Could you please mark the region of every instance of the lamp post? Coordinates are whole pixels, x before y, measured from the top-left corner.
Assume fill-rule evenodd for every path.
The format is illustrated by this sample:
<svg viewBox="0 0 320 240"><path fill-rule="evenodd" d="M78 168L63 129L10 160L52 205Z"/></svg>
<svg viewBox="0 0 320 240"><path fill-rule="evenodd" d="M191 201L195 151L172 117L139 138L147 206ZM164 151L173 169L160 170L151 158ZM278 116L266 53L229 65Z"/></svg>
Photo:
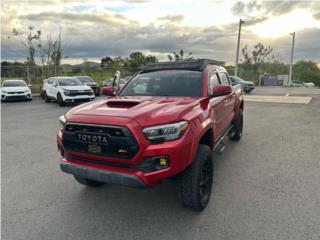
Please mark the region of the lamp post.
<svg viewBox="0 0 320 240"><path fill-rule="evenodd" d="M295 37L295 32L289 34L292 35L292 45L290 59L289 75L288 82L288 86L290 86L292 81L292 71L293 55L294 51Z"/></svg>
<svg viewBox="0 0 320 240"><path fill-rule="evenodd" d="M241 18L239 21L238 39L237 44L236 56L235 69L234 75L237 76L238 74L238 69L239 53L240 41L241 29L241 25L245 23L245 20L244 22Z"/></svg>

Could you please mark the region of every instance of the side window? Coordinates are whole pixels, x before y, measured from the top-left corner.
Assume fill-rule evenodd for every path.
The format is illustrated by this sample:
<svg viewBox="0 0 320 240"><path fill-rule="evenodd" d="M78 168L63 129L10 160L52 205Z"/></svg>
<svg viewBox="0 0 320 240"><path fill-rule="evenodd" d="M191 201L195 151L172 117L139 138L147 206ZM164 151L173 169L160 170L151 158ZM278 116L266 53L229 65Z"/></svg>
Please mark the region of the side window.
<svg viewBox="0 0 320 240"><path fill-rule="evenodd" d="M220 73L219 74L219 75L221 82L222 85L230 85L230 82L228 77L226 73L222 72Z"/></svg>
<svg viewBox="0 0 320 240"><path fill-rule="evenodd" d="M50 79L47 79L46 83L47 83L51 85L52 83L52 78L48 78Z"/></svg>
<svg viewBox="0 0 320 240"><path fill-rule="evenodd" d="M208 93L210 96L213 92L212 91L213 87L220 84L218 77L216 73L212 73L210 76L208 90L209 90Z"/></svg>

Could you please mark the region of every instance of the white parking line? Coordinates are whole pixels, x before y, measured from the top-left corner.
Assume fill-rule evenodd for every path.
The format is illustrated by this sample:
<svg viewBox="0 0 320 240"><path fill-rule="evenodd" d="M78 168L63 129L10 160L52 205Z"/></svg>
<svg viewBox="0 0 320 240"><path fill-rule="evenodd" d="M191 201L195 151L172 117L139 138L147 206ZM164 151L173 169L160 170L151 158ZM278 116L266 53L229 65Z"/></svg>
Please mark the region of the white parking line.
<svg viewBox="0 0 320 240"><path fill-rule="evenodd" d="M308 97L294 96L270 96L252 95L245 95L245 101L260 102L279 103L283 103L302 104L309 104L310 100L311 102L312 97L306 96Z"/></svg>

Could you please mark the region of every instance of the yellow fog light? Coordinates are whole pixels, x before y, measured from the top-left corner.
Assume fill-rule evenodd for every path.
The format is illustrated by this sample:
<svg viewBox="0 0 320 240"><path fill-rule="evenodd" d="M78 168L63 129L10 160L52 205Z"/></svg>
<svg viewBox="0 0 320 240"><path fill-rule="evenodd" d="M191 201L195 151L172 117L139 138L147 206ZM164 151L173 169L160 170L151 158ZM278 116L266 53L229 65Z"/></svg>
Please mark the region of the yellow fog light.
<svg viewBox="0 0 320 240"><path fill-rule="evenodd" d="M167 168L169 165L169 160L167 156L162 156L158 157L154 157L152 158L155 169L158 169L156 170Z"/></svg>
<svg viewBox="0 0 320 240"><path fill-rule="evenodd" d="M160 166L163 167L167 165L168 163L166 158L160 158L159 163Z"/></svg>

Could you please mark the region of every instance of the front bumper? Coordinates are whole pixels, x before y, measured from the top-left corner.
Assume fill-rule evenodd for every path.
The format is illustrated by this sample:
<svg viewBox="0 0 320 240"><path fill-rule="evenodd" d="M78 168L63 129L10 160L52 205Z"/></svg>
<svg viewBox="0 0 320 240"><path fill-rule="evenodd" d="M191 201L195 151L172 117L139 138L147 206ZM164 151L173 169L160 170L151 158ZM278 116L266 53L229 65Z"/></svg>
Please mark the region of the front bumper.
<svg viewBox="0 0 320 240"><path fill-rule="evenodd" d="M28 100L32 99L32 97L31 93L15 94L3 94L2 92L1 96L1 100L3 101L18 100Z"/></svg>
<svg viewBox="0 0 320 240"><path fill-rule="evenodd" d="M138 186L141 184L129 184L121 178L129 176L129 182L132 182L132 179L139 179L138 183L142 182L146 186L153 187L159 182L163 180L176 175L185 169L192 161L193 157L191 153L193 146L192 141L193 135L190 129L178 140L156 144L151 144L147 142L142 134L134 128L129 130L131 130L136 139L139 143L139 152L129 159L125 159L101 156L94 155L94 154L77 152L64 149L62 142L63 135L61 129L57 135L57 142L58 148L61 154L60 165L70 164L73 166L77 166L82 169L90 169L85 171L92 171L91 169L95 169L98 173L104 175L115 176L109 173L113 173L116 175L120 174L122 177L107 177L99 180L95 178L93 180L132 186ZM150 168L150 159L156 158L163 155L169 159L169 164L167 167L160 169ZM71 174L78 173L73 170ZM91 174L86 176L90 178Z"/></svg>
<svg viewBox="0 0 320 240"><path fill-rule="evenodd" d="M92 90L93 90L95 95L99 95L100 93L100 86L90 86Z"/></svg>
<svg viewBox="0 0 320 240"><path fill-rule="evenodd" d="M107 183L119 184L132 187L146 187L146 186L140 178L135 175L131 174L124 173L105 170L89 167L87 167L70 163L62 161L60 164L60 169L64 172L80 177L94 180L102 182Z"/></svg>
<svg viewBox="0 0 320 240"><path fill-rule="evenodd" d="M65 102L74 102L89 101L94 99L95 97L94 93L93 95L84 95L72 96L68 96L64 95L63 97Z"/></svg>

